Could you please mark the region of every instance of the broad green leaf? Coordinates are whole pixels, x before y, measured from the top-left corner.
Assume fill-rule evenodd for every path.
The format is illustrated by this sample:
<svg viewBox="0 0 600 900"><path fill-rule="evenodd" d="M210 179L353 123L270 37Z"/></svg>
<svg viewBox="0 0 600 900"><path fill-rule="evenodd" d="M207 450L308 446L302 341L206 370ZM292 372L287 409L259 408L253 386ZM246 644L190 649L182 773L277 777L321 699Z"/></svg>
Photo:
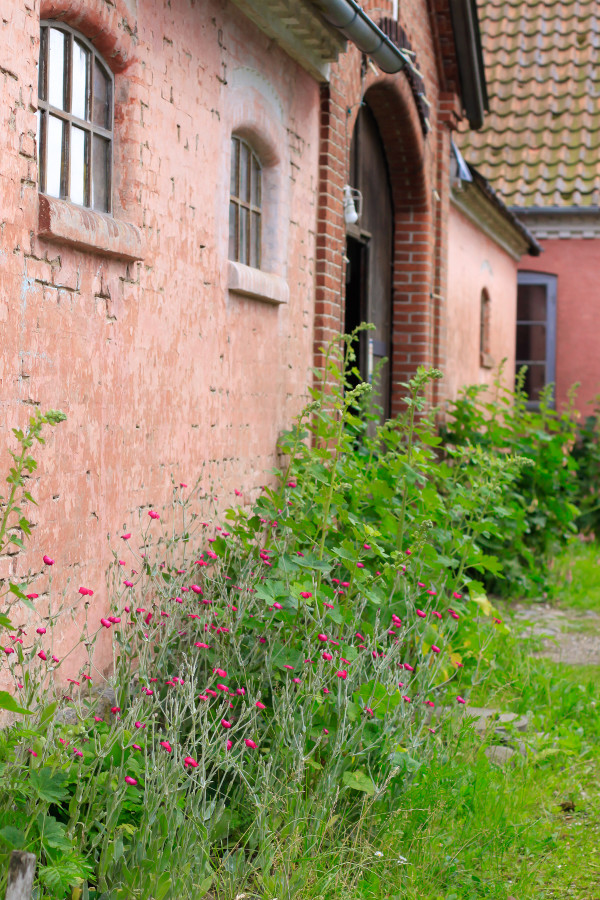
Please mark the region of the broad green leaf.
<svg viewBox="0 0 600 900"><path fill-rule="evenodd" d="M0 709L4 709L10 712L21 714L31 715L33 711L21 707L12 696L12 695L5 691L0 691Z"/></svg>
<svg viewBox="0 0 600 900"><path fill-rule="evenodd" d="M13 826L7 825L0 830L0 838L10 847L14 849L21 849L25 846L26 838L25 834L21 831Z"/></svg>
<svg viewBox="0 0 600 900"><path fill-rule="evenodd" d="M50 803L58 803L66 798L66 790L64 786L69 777L63 772L52 773L50 767L45 767L39 770L33 770L30 774L30 780L33 787L40 798Z"/></svg>
<svg viewBox="0 0 600 900"><path fill-rule="evenodd" d="M361 791L371 796L375 793L375 786L372 780L364 771L359 769L354 772L345 771L342 777L343 783L348 787L355 790Z"/></svg>

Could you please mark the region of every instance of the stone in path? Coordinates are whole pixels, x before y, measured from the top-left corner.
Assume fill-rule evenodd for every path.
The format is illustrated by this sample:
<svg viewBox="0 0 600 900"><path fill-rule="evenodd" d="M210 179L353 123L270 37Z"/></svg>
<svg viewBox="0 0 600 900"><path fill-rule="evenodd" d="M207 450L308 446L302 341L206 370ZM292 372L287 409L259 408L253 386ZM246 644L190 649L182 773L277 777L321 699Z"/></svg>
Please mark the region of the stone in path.
<svg viewBox="0 0 600 900"><path fill-rule="evenodd" d="M523 632L524 636L538 636L543 638L543 650L537 655L549 658L553 661L573 665L600 665L600 615L592 611L560 610L548 604L532 604L530 605L518 605L513 608L516 618L527 625ZM587 627L587 632L567 630L574 627L578 628L583 625Z"/></svg>

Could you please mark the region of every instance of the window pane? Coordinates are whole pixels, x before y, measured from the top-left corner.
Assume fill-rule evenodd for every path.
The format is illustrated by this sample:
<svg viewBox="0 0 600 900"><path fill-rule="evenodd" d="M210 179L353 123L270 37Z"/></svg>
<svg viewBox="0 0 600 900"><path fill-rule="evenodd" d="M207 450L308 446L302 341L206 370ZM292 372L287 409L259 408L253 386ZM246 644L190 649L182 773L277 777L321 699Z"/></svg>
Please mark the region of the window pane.
<svg viewBox="0 0 600 900"><path fill-rule="evenodd" d="M533 325L517 325L517 338L516 353L517 359L525 363L530 361L543 362L546 360L546 325L535 324Z"/></svg>
<svg viewBox="0 0 600 900"><path fill-rule="evenodd" d="M253 155L252 157L252 162L251 173L252 177L251 182L251 204L259 208L261 204L261 170L257 160Z"/></svg>
<svg viewBox="0 0 600 900"><path fill-rule="evenodd" d="M546 284L520 284L518 288L517 311L517 319L520 321L546 321L547 309L546 288Z"/></svg>
<svg viewBox="0 0 600 900"><path fill-rule="evenodd" d="M72 77L72 91L71 112L76 116L82 119L89 119L88 101L89 89L89 64L90 52L76 40L73 42Z"/></svg>
<svg viewBox="0 0 600 900"><path fill-rule="evenodd" d="M238 218L238 205L230 201L229 212L229 259L236 261L238 259L237 254L237 240Z"/></svg>
<svg viewBox="0 0 600 900"><path fill-rule="evenodd" d="M46 75L47 53L47 42L48 28L42 28L40 34L40 51L38 67L38 95L39 99L46 100Z"/></svg>
<svg viewBox="0 0 600 900"><path fill-rule="evenodd" d="M111 127L111 82L104 70L96 59L94 62L94 99L93 122L98 125L108 129Z"/></svg>
<svg viewBox="0 0 600 900"><path fill-rule="evenodd" d="M239 237L239 249L238 258L240 262L247 265L248 263L248 233L249 219L248 210L243 207L239 207L240 224Z"/></svg>
<svg viewBox="0 0 600 900"><path fill-rule="evenodd" d="M249 194L249 169L250 157L249 148L242 142L240 142L240 175L239 196L242 201L249 202L250 197Z"/></svg>
<svg viewBox="0 0 600 900"><path fill-rule="evenodd" d="M238 186L239 154L239 142L237 139L233 138L231 142L231 161L230 184L230 195L236 197L238 196L237 190Z"/></svg>
<svg viewBox="0 0 600 900"><path fill-rule="evenodd" d="M87 205L87 147L88 133L82 129L73 126L71 130L70 153L70 179L69 196L72 202L81 205Z"/></svg>
<svg viewBox="0 0 600 900"><path fill-rule="evenodd" d="M92 205L94 209L106 212L110 209L109 167L110 159L110 142L101 137L94 135L93 140L93 157L92 190L93 200Z"/></svg>
<svg viewBox="0 0 600 900"><path fill-rule="evenodd" d="M65 33L57 29L51 28L49 31L49 80L48 85L49 99L49 103L59 109L65 109Z"/></svg>
<svg viewBox="0 0 600 900"><path fill-rule="evenodd" d="M61 186L63 178L64 162L64 152L63 121L54 116L50 115L48 118L48 127L46 157L46 193L57 198L61 196Z"/></svg>
<svg viewBox="0 0 600 900"><path fill-rule="evenodd" d="M250 242L250 265L256 268L260 268L260 214L252 212L251 215Z"/></svg>
<svg viewBox="0 0 600 900"><path fill-rule="evenodd" d="M534 364L528 367L525 377L524 385L524 389L527 394L530 401L539 401L541 392L546 385L546 369L545 364Z"/></svg>

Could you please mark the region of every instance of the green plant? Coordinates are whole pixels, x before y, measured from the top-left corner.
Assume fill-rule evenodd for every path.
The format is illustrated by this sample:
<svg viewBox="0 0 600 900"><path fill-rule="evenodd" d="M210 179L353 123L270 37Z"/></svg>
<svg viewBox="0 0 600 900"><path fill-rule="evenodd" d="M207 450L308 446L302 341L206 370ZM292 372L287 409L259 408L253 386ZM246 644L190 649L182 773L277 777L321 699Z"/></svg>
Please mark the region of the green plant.
<svg viewBox="0 0 600 900"><path fill-rule="evenodd" d="M6 847L19 843L40 855L40 896L65 897L73 890L98 898L201 897L210 891L228 899L243 890L289 900L331 887L331 867L314 868L314 856L338 853L348 864L367 822L398 804L415 777L436 752L437 740L489 666L491 640L501 625L492 623L490 604L466 570L485 563L476 546L477 504L456 517L441 550L430 514L442 507L426 486L437 466L433 425L424 416L422 394L435 374L422 371L407 386L407 414L397 422L373 428L362 424L355 411L369 386L351 384L352 346L350 337L329 349L326 378L293 429L280 441L284 462L276 488L266 488L252 510L239 507L227 512L227 528L205 525L191 507L198 490L174 487L173 522L167 526L153 509L133 536L125 534L111 572L111 614L99 618L82 588L70 607L79 618L88 661L81 669L70 670L74 656L52 658L46 634L20 635L8 660L11 674L34 714L29 725L16 725L4 736L0 833ZM455 479L488 506L519 463L511 458L494 467L482 452L466 478L459 472ZM101 697L92 688L95 642L102 632L112 636L115 666ZM65 698L58 684L68 675L73 696ZM55 623L58 613L50 606L47 621Z"/></svg>
<svg viewBox="0 0 600 900"><path fill-rule="evenodd" d="M501 370L492 391L481 385L467 387L449 409L451 420L443 431L444 451L452 457L458 447L467 455L482 447L491 457L501 458L511 453L529 461L529 465L522 467L517 477L507 482L500 501L494 506L492 526L479 533L477 544L485 553L502 557L504 580L500 580L493 570L486 575L486 587L497 592L514 592L515 588L526 594L541 593L546 585L548 560L570 541L577 528L578 507L577 465L572 452L577 433L572 395L566 408L560 412L553 408L551 387L542 393L538 409L531 409L523 389L524 372L518 377L514 392L505 386Z"/></svg>
<svg viewBox="0 0 600 900"><path fill-rule="evenodd" d="M62 412L51 410L43 413L37 408L24 429L13 429L13 434L19 447L18 451L8 449L13 462L6 479L9 489L7 496L0 494L0 557L11 549L17 548L22 551L25 546L24 542L31 534L31 524L25 513L25 504L36 502L28 489L28 481L37 467L37 463L30 451L35 443L44 444L43 432L44 426L55 426L67 418ZM35 608L24 592L25 585L19 585L9 578L4 585L0 579L0 602L4 611L0 614L0 628L7 629L12 626L8 614L14 602L22 602L35 612ZM0 709L15 713L27 712L7 691L0 691ZM13 648L7 647L4 652L6 657L13 652Z"/></svg>

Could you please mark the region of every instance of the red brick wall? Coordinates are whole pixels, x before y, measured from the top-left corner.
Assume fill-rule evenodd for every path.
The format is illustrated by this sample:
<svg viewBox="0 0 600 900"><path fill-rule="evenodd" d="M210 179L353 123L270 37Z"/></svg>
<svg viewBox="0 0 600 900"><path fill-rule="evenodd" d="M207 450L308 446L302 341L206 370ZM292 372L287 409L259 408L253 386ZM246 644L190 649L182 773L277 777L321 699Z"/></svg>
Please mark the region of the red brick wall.
<svg viewBox="0 0 600 900"><path fill-rule="evenodd" d="M315 359L320 363L322 344L336 334L344 323L343 270L345 231L342 208L342 190L349 177L349 155L352 132L361 99L365 98L375 115L387 155L395 216L394 249L392 371L392 414L401 413L403 391L397 384L409 378L420 364L444 368L446 272L449 180L450 129L457 123L457 96L448 89L448 73L441 62L441 34L437 26L448 27L446 20L434 18L426 0L411 5L401 4L399 21L411 43L424 78L427 97L431 105L431 132L425 137L406 74L386 76L361 67L361 54L352 47L333 68L330 84L321 92L321 128L315 324ZM370 10L375 19L391 13L391 5ZM431 398L437 401L444 390L439 385Z"/></svg>
<svg viewBox="0 0 600 900"><path fill-rule="evenodd" d="M139 228L146 246L142 262L130 262L39 238L35 143L40 2L2 0L0 16L0 473L7 471L10 428L24 423L32 405L60 408L69 416L39 453L41 478L31 487L41 504L33 514L38 524L28 555L0 558L0 577L40 571L43 552L55 558L55 586L64 586L67 577L95 589L99 616L105 607L104 573L110 558L107 532L114 536L125 523L134 532L139 511L161 507L170 497L170 477L193 485L197 477L222 506L235 500L234 487L248 497L257 492L276 461L276 437L304 404L312 364L316 199L319 141L319 87L312 78L226 1L150 0L66 0L44 4L44 16L67 11L66 19L101 46L116 75L115 214ZM277 182L284 275L290 289L290 303L279 307L227 292L227 260L230 132L234 124L258 122L259 129L268 118ZM35 589L43 596L48 577L42 572Z"/></svg>

